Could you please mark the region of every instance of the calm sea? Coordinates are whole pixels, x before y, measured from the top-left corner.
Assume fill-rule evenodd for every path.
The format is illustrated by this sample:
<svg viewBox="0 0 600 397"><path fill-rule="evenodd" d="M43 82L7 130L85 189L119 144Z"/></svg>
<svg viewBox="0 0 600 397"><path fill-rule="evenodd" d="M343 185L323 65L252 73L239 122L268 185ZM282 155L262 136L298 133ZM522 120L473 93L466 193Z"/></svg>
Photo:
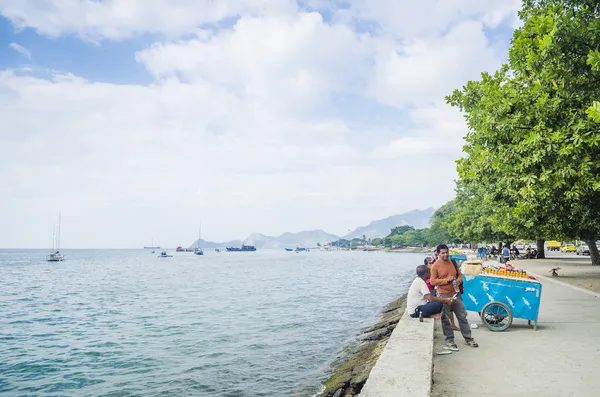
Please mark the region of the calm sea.
<svg viewBox="0 0 600 397"><path fill-rule="evenodd" d="M45 262L45 251L0 250L0 395L11 396L309 396L317 392L330 370L330 366L343 347L355 339L360 329L376 320L382 308L407 290L417 265L422 263L423 254L397 254L354 252L324 252L294 253L281 250L234 253L207 251L205 257L173 252L173 258L162 258L141 250L64 250L67 260L60 263Z"/></svg>

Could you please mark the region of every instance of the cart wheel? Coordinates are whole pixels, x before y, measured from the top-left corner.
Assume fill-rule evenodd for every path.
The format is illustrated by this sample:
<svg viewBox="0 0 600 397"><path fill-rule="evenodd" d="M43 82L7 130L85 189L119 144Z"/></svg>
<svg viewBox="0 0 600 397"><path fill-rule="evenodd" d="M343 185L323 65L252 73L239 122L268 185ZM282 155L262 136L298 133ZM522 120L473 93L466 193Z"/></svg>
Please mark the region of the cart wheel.
<svg viewBox="0 0 600 397"><path fill-rule="evenodd" d="M481 312L481 317L482 321L490 331L497 332L506 330L512 324L513 318L510 308L506 304L499 302L491 302L484 306Z"/></svg>

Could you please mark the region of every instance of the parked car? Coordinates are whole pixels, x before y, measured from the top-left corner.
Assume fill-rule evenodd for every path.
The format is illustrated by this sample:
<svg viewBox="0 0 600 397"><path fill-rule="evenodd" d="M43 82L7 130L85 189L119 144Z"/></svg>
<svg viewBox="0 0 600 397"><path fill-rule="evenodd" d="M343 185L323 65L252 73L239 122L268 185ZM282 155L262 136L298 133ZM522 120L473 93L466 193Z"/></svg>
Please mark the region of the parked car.
<svg viewBox="0 0 600 397"><path fill-rule="evenodd" d="M561 248L561 243L558 241L548 241L546 244L547 250L550 251L559 251Z"/></svg>
<svg viewBox="0 0 600 397"><path fill-rule="evenodd" d="M577 250L574 244L567 244L563 246L560 249L561 252L576 252Z"/></svg>
<svg viewBox="0 0 600 397"><path fill-rule="evenodd" d="M576 254L579 255L590 255L590 251L588 246L586 243L582 243L577 247L576 252Z"/></svg>

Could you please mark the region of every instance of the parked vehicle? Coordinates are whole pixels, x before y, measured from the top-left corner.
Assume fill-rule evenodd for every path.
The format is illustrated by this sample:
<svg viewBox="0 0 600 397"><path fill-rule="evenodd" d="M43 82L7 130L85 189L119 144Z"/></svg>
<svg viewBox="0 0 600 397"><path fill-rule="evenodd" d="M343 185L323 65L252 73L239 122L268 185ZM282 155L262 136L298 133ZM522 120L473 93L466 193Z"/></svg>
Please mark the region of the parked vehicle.
<svg viewBox="0 0 600 397"><path fill-rule="evenodd" d="M560 251L563 252L567 253L568 252L576 252L577 250L574 244L566 244L560 248Z"/></svg>
<svg viewBox="0 0 600 397"><path fill-rule="evenodd" d="M582 242L578 247L577 245L576 254L579 255L590 255L590 251L588 246L587 244Z"/></svg>
<svg viewBox="0 0 600 397"><path fill-rule="evenodd" d="M547 250L550 251L559 251L561 247L561 243L558 241L548 241L546 244Z"/></svg>

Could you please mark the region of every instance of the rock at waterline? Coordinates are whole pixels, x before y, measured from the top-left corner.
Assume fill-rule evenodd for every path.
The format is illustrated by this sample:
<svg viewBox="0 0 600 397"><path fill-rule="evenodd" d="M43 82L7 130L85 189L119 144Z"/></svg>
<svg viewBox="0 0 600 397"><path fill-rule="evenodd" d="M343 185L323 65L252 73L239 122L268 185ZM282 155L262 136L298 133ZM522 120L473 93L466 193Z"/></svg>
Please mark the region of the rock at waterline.
<svg viewBox="0 0 600 397"><path fill-rule="evenodd" d="M325 390L317 396L322 397L350 397L358 395L362 389L371 371L382 352L391 334L405 311L406 305L406 295L389 304L382 312L382 318L378 323L363 330L363 335L359 340L361 343L352 355L348 357L335 368L331 376L325 383Z"/></svg>

